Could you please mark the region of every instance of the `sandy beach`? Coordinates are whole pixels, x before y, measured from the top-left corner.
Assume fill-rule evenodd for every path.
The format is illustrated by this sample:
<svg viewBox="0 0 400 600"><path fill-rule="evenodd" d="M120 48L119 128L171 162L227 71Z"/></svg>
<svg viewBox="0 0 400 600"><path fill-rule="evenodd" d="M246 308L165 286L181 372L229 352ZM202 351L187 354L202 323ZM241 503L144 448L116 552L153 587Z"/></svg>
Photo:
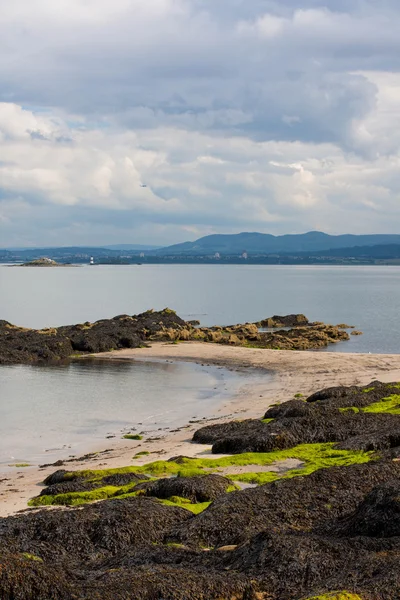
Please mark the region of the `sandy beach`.
<svg viewBox="0 0 400 600"><path fill-rule="evenodd" d="M66 464L63 468L74 470L89 468L113 468L135 464L140 465L160 458L167 459L177 455L196 456L210 453L210 447L190 443L192 433L200 427L212 421L261 417L271 404L288 400L298 393L308 395L322 388L337 385L364 385L375 379L385 382L400 381L400 355L349 354L345 353L280 351L191 342L177 344L153 343L150 348L132 349L94 355L97 359L126 361L145 360L185 361L209 365L217 365L243 372L253 372L269 374L266 378L243 379L243 384L235 396L216 407L214 416L185 425L173 432L162 431L145 437L142 441L110 440L95 454ZM14 471L0 476L0 516L7 516L26 509L28 500L40 493L40 484L46 476L55 471L57 466L18 468ZM149 455L133 460L135 453L147 451Z"/></svg>

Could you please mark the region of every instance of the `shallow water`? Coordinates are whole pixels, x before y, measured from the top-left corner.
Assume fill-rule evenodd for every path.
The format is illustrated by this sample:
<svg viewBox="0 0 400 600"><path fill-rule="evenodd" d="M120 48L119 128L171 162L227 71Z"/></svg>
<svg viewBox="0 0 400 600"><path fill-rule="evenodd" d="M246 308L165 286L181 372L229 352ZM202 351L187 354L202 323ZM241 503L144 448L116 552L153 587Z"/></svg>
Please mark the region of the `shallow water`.
<svg viewBox="0 0 400 600"><path fill-rule="evenodd" d="M12 464L23 463L37 464L84 453L96 445L106 447L108 435L120 436L136 427L135 433L183 425L193 418L200 419L211 414L223 400L235 394L244 377L237 373L215 367L204 367L190 363L144 362L114 362L88 360L55 367L9 366L0 368L1 409L0 432L0 469Z"/></svg>

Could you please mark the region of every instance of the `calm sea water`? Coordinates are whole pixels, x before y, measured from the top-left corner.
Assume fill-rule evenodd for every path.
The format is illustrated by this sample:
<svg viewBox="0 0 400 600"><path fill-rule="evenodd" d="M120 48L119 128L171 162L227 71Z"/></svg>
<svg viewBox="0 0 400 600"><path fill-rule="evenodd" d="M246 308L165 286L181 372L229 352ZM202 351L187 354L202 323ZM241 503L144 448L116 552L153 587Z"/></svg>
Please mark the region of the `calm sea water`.
<svg viewBox="0 0 400 600"><path fill-rule="evenodd" d="M334 323L347 322L362 330L365 334L328 349L332 351L349 352L400 353L400 320L397 313L400 302L400 267L392 267L196 266L138 266L109 266L56 269L0 267L0 318L22 326L39 328L107 318L123 313L134 314L149 309L173 308L185 319L200 319L203 325L226 324L258 320L275 314L304 313L311 319ZM210 414L218 401L218 394L232 395L239 384L239 375L232 376L226 371L192 365L107 363L75 363L61 367L0 367L0 467L17 462L50 462L57 457L82 453L109 434L118 434L130 427L158 427L187 422L192 417Z"/></svg>
<svg viewBox="0 0 400 600"><path fill-rule="evenodd" d="M213 413L217 404L236 393L243 376L218 368L183 363L175 364L163 362L111 362L110 361L76 361L68 365L54 367L6 366L0 367L0 470L7 470L8 465L27 462L34 464L49 462L72 455L81 454L95 447L106 446L108 434L118 437L134 429L136 433L156 431L160 428L172 428L186 423L193 418L200 419Z"/></svg>
<svg viewBox="0 0 400 600"><path fill-rule="evenodd" d="M199 318L204 325L227 324L257 320L275 314L304 313L311 319L334 323L348 322L365 332L363 337L352 338L351 342L332 347L333 351L350 352L400 353L400 320L397 313L400 302L400 267L381 267L279 266L171 265L135 266L91 266L57 269L0 267L0 318L27 327L55 326L112 317L121 313L134 314L151 308L160 309L167 306L174 309L184 318Z"/></svg>

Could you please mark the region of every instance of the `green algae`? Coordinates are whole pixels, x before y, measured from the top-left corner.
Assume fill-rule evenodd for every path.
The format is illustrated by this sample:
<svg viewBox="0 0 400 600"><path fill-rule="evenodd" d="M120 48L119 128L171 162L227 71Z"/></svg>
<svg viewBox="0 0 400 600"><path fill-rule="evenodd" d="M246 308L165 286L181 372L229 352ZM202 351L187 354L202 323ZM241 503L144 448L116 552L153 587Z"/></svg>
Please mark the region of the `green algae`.
<svg viewBox="0 0 400 600"><path fill-rule="evenodd" d="M32 499L27 504L32 507L58 505L77 506L92 502L114 498L119 498L119 499L141 495L143 493L141 490L133 492L132 489L138 484L136 483L123 486L104 486L90 491L80 492L73 492L61 494L39 496Z"/></svg>
<svg viewBox="0 0 400 600"><path fill-rule="evenodd" d="M123 436L123 439L134 440L139 441L143 440L143 436L142 436L138 434L127 434Z"/></svg>
<svg viewBox="0 0 400 600"><path fill-rule="evenodd" d="M234 476L235 480L244 483L259 485L264 485L275 481L281 478L281 476L274 472L268 471L270 472L259 472L239 474Z"/></svg>
<svg viewBox="0 0 400 600"><path fill-rule="evenodd" d="M7 466L11 467L20 468L24 468L31 467L31 464L27 463L17 463L15 464L10 464Z"/></svg>
<svg viewBox="0 0 400 600"><path fill-rule="evenodd" d="M384 398L380 400L365 407L360 408L354 407L340 408L339 410L343 413L348 412L352 412L356 413L360 412L367 413L372 413L376 414L381 413L389 414L400 415L400 395L395 394Z"/></svg>
<svg viewBox="0 0 400 600"><path fill-rule="evenodd" d="M374 454L371 452L338 450L334 449L334 444L305 444L296 447L290 450L284 450L271 453L275 455L275 462L282 461L289 459L296 459L304 463L303 467L288 469L285 473L281 474L270 472L254 472L235 475L234 479L241 482L262 485L283 479L287 479L299 476L306 476L320 469L333 467L350 466L356 464L362 464L368 462L374 458ZM265 466L272 463L264 463Z"/></svg>
<svg viewBox="0 0 400 600"><path fill-rule="evenodd" d="M355 594L345 591L342 592L334 592L316 596L309 598L303 600L363 600L359 595Z"/></svg>
<svg viewBox="0 0 400 600"><path fill-rule="evenodd" d="M272 418L268 418L266 419L262 419L262 422L266 424L270 423L271 422L275 420Z"/></svg>
<svg viewBox="0 0 400 600"><path fill-rule="evenodd" d="M35 555L27 553L22 553L21 556L26 560L43 563L43 560L39 557Z"/></svg>
<svg viewBox="0 0 400 600"><path fill-rule="evenodd" d="M157 500L161 503L167 506L173 506L183 508L191 512L196 515L202 512L210 506L211 502L197 503L191 503L188 499L175 496L165 500Z"/></svg>
<svg viewBox="0 0 400 600"><path fill-rule="evenodd" d="M320 469L366 463L378 457L375 453L358 450L338 450L333 443L321 443L317 444L303 444L289 449L277 450L266 453L248 453L212 458L196 458L182 457L178 462L161 460L138 466L133 466L114 469L76 471L65 474L65 479L82 478L91 483L101 482L104 477L117 474L133 473L156 477L168 476L189 477L217 473L224 475L238 482L262 485L275 481L300 476L306 476ZM138 482L120 486L107 485L88 491L39 496L30 500L29 506L67 505L76 506L92 502L114 498L122 499L143 494L143 490L133 491ZM264 470L264 468L289 459L295 459L302 463L302 467L289 468L282 474ZM184 503L186 508L196 515L211 503L191 504L187 499L176 499L167 501L180 506ZM238 467L250 467L255 467L250 472L230 475L229 470ZM235 485L228 485L226 492L233 492L239 488ZM257 466L263 467L264 471L258 471Z"/></svg>
<svg viewBox="0 0 400 600"><path fill-rule="evenodd" d="M159 476L173 476L188 477L210 473L217 473L230 467L251 466L266 466L289 459L297 459L306 464L300 469L292 469L285 473L284 477L299 475L306 475L321 468L327 468L335 466L346 466L368 462L374 458L374 454L370 452L343 450L336 449L333 443L321 443L319 444L302 444L290 449L278 450L266 453L246 453L216 458L194 458L184 457L180 459L179 463L172 461L157 461L144 465L127 467L116 469L75 471L72 475L95 481L110 475L128 473L133 473ZM234 478L239 481L239 475Z"/></svg>
<svg viewBox="0 0 400 600"><path fill-rule="evenodd" d="M150 452L148 451L143 451L141 452L137 452L139 453L135 454L134 458L138 458L138 457L150 455Z"/></svg>
<svg viewBox="0 0 400 600"><path fill-rule="evenodd" d="M385 398L362 409L363 412L368 413L382 413L400 415L400 395L396 394Z"/></svg>

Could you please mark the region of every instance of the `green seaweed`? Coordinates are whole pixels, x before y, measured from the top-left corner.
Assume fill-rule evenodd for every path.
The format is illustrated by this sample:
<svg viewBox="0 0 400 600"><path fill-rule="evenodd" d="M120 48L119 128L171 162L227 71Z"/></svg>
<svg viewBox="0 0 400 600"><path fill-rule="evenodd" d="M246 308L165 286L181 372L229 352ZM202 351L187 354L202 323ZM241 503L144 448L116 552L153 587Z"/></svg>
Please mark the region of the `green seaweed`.
<svg viewBox="0 0 400 600"><path fill-rule="evenodd" d="M262 422L266 424L270 423L271 422L275 420L272 418L268 418L266 419L262 419Z"/></svg>
<svg viewBox="0 0 400 600"><path fill-rule="evenodd" d="M29 501L28 505L33 507L42 506L58 505L77 506L92 502L114 498L125 498L129 496L133 497L144 493L140 490L135 492L132 491L137 483L121 486L105 486L90 491L66 493L62 494L37 496Z"/></svg>
<svg viewBox="0 0 400 600"><path fill-rule="evenodd" d="M351 593L346 591L341 592L334 592L316 596L309 598L303 600L363 600L359 595Z"/></svg>
<svg viewBox="0 0 400 600"><path fill-rule="evenodd" d="M280 477L277 473L269 471L267 472L259 472L239 474L234 476L235 480L240 482L245 483L260 485L264 485L268 483L271 483L279 479Z"/></svg>
<svg viewBox="0 0 400 600"><path fill-rule="evenodd" d="M20 468L24 468L31 467L31 464L27 463L17 463L15 464L10 464L7 466L11 467Z"/></svg>
<svg viewBox="0 0 400 600"><path fill-rule="evenodd" d="M167 506L177 506L188 510L196 515L202 512L210 506L211 502L197 503L191 503L188 499L175 496L165 500L160 500L158 501Z"/></svg>
<svg viewBox="0 0 400 600"><path fill-rule="evenodd" d="M33 554L23 552L21 555L24 559L36 562L40 562L43 563L43 559Z"/></svg>
<svg viewBox="0 0 400 600"><path fill-rule="evenodd" d="M123 439L134 440L139 441L143 440L143 436L138 434L125 434L123 437Z"/></svg>
<svg viewBox="0 0 400 600"><path fill-rule="evenodd" d="M126 467L121 469L89 470L73 472L75 476L87 478L94 481L113 474L134 472L148 475L163 476L173 475L184 477L188 477L210 473L217 473L221 470L238 466L266 466L289 459L296 459L305 463L303 468L288 471L284 476L286 477L290 474L306 475L318 469L336 466L344 466L369 462L375 455L371 452L344 450L338 450L333 443L321 443L319 444L302 444L290 449L278 450L266 453L246 453L216 458L193 458L185 457L180 459L179 463L171 461L157 461L139 466ZM234 478L239 481L238 476Z"/></svg>
<svg viewBox="0 0 400 600"><path fill-rule="evenodd" d="M348 412L352 412L356 413L360 412L367 413L384 413L389 414L400 415L400 395L395 394L384 398L363 408L352 407L342 408L339 409L341 413Z"/></svg>
<svg viewBox="0 0 400 600"><path fill-rule="evenodd" d="M135 454L134 458L138 458L138 457L150 455L150 452L148 451L143 451L141 452L137 452L139 453Z"/></svg>
<svg viewBox="0 0 400 600"><path fill-rule="evenodd" d="M362 409L363 412L368 413L380 413L395 414L400 415L400 395L395 394L385 398Z"/></svg>
<svg viewBox="0 0 400 600"><path fill-rule="evenodd" d="M181 458L179 463L172 461L158 461L139 466L134 466L115 469L78 471L65 474L67 480L73 477L80 477L94 483L110 475L135 472L140 475L189 477L214 473L220 473L240 482L261 485L275 481L300 476L306 476L320 469L366 463L376 458L376 453L370 452L343 450L336 449L333 443L323 444L302 444L290 449L278 450L266 453L248 453L214 458ZM45 495L34 498L29 502L29 506L65 505L76 506L92 502L114 498L120 499L142 495L143 491L133 491L138 482L122 486L103 486L90 491L65 493L52 496ZM276 473L268 471L257 471L257 466L265 467L289 459L295 459L304 464L300 467L292 468L283 473ZM167 501L180 505L185 504L185 508L196 514L205 508L199 504L192 504L187 500L180 499L178 503L176 499ZM254 466L254 471L247 473L229 475L229 467ZM230 485L227 489L227 493L238 490L237 485Z"/></svg>

